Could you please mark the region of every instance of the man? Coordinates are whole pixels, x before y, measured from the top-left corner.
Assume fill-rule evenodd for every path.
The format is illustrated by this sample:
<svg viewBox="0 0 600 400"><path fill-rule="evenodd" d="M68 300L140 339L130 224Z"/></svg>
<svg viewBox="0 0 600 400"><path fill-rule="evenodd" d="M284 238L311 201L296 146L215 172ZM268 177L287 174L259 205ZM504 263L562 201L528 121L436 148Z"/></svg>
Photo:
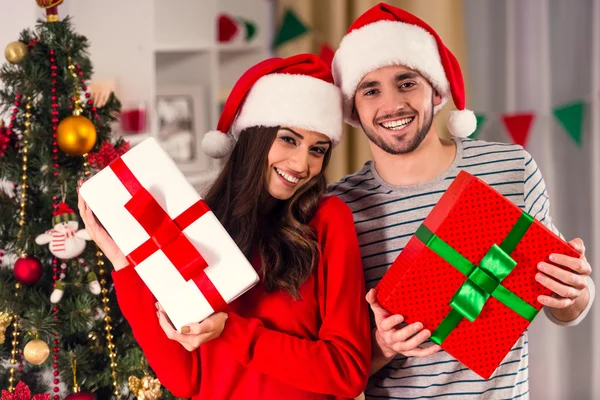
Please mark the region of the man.
<svg viewBox="0 0 600 400"><path fill-rule="evenodd" d="M374 288L461 169L484 180L506 197L558 234L549 214L549 201L542 176L531 155L518 145L494 143L464 139L476 129L475 115L465 108L464 84L459 64L432 28L419 19L403 10L381 3L366 12L353 23L336 53L332 66L335 81L344 94L346 121L355 126L361 126L368 138L373 157L362 169L331 186L330 192L344 200L352 209L361 247L367 289ZM366 295L374 316L372 375L366 394L367 398L414 399L431 399L528 398L528 340L525 332L490 379L484 380L427 340L431 333L418 322L406 326L401 315L390 315L378 304L374 289ZM595 291L590 266L585 259L585 246L579 238L569 243L580 252L581 258L558 256L553 261L569 271L541 262L536 280L554 292L554 297L540 296L538 300L551 320L558 325L576 325L584 318L592 303ZM455 137L451 140L440 140L432 123L434 115L451 96L457 109L450 113L448 128Z"/></svg>

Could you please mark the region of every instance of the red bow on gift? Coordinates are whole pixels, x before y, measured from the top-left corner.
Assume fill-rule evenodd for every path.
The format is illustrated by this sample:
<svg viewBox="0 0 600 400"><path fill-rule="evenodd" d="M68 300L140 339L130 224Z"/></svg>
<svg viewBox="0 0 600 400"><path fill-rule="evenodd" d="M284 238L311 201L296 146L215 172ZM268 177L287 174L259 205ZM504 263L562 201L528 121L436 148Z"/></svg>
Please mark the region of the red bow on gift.
<svg viewBox="0 0 600 400"><path fill-rule="evenodd" d="M228 305L204 271L208 265L206 261L182 231L210 210L203 200L199 200L174 219L169 216L148 190L144 188L123 160L119 158L112 162L109 166L117 177L133 197L124 206L149 235L149 239L126 256L132 266L138 265L157 251L161 250L177 269L186 281L193 281L212 308L216 312L224 310Z"/></svg>
<svg viewBox="0 0 600 400"><path fill-rule="evenodd" d="M32 397L31 396L31 392L29 388L26 384L21 381L16 385L15 392L11 394L8 390L3 390L2 393L1 400L50 400L50 394L38 394Z"/></svg>

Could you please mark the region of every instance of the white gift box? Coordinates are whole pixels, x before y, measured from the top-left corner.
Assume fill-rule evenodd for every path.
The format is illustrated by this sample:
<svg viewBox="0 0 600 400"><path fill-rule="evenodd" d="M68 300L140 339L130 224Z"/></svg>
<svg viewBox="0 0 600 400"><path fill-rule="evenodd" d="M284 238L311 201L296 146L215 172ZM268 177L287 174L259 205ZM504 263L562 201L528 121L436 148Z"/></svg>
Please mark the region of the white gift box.
<svg viewBox="0 0 600 400"><path fill-rule="evenodd" d="M187 242L188 250L184 251L171 250L163 243L156 245L151 236L136 217L125 206L134 197L116 172L116 165L125 166L142 187L139 191L148 193L173 221L185 211L203 202L199 195L155 139L149 138L131 149L118 160L95 175L81 186L80 194L126 256L139 251L143 244L157 247L136 261L135 270L165 310L177 330L189 323L201 321L215 312L213 308L197 284L199 274L202 281L220 294L222 302L230 303L257 283L259 278L255 270L211 211L207 210L198 218L186 218L192 222L180 227L182 234L176 243ZM195 249L206 262L206 268L196 268L200 273L186 280L172 259L177 259L180 266L182 259L190 258ZM144 218L158 218L159 213L146 212ZM162 230L157 236L162 236Z"/></svg>

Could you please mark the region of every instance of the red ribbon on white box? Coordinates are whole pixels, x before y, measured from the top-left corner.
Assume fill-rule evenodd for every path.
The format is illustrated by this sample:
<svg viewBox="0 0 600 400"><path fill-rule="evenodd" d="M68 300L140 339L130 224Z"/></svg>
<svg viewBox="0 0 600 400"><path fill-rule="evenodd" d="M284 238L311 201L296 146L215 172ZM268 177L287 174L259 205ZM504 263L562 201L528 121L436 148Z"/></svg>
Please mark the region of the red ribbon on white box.
<svg viewBox="0 0 600 400"><path fill-rule="evenodd" d="M208 265L204 258L185 235L183 230L211 210L203 200L199 200L173 220L165 211L151 194L141 184L122 159L118 158L108 165L117 177L133 197L124 206L151 237L127 256L128 260L133 267L139 264L160 249L176 268L186 281L192 280L201 292L215 312L222 311L227 307L227 303L205 273L205 269Z"/></svg>

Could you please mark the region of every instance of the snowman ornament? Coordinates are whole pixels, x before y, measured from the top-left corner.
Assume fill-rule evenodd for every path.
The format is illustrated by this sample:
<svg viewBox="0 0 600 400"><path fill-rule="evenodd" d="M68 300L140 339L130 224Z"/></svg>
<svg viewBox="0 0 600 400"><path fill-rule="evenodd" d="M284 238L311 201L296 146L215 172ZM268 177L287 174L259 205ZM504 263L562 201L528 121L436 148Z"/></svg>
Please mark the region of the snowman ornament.
<svg viewBox="0 0 600 400"><path fill-rule="evenodd" d="M74 259L83 253L87 244L86 241L92 240L85 229L79 230L79 225L76 213L64 202L58 204L57 210L54 212L52 220L53 228L36 237L35 241L39 245L43 245L48 244L50 252L58 259L65 260ZM56 281L56 286L50 297L51 303L58 303L64 295L65 284L64 282L66 265L63 261L60 279ZM92 294L97 295L101 293L101 288L94 271L88 271L87 265L83 270L87 272L85 282Z"/></svg>

